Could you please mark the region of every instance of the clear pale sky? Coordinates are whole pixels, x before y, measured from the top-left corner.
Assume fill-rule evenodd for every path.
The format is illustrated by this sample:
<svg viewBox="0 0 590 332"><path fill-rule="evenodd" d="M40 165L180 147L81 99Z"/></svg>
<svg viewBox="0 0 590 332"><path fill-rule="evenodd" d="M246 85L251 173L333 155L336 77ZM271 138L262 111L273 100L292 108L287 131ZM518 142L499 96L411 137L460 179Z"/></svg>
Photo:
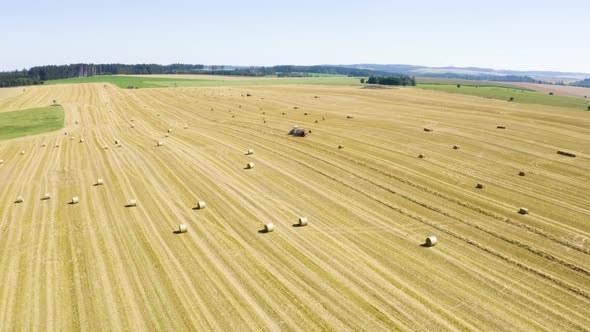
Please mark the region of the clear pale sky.
<svg viewBox="0 0 590 332"><path fill-rule="evenodd" d="M49 1L7 0L0 3L0 70L11 70L46 64L93 63L178 63L252 65L302 64L345 64L360 63L409 64L433 66L474 66L501 69L574 71L590 73L590 0L533 1L529 0L459 1L455 0L391 1L369 0L341 1L329 0L267 1L263 0L157 1L96 0L91 2L58 0Z"/></svg>

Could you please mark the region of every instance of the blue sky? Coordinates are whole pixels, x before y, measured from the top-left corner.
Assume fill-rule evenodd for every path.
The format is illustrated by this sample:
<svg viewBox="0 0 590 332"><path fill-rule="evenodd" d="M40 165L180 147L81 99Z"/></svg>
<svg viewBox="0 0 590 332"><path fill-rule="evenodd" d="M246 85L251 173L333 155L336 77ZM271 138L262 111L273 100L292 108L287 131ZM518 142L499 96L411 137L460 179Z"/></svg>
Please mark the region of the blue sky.
<svg viewBox="0 0 590 332"><path fill-rule="evenodd" d="M503 0L487 1L424 0L390 1L359 0L353 1L269 1L259 0L237 1L228 0L208 1L120 1L105 0L88 2L59 0L47 1L4 1L0 6L0 70L22 69L37 65L87 62L100 63L192 63L248 65L386 63L438 66L473 66L503 69L575 71L590 73L590 1Z"/></svg>

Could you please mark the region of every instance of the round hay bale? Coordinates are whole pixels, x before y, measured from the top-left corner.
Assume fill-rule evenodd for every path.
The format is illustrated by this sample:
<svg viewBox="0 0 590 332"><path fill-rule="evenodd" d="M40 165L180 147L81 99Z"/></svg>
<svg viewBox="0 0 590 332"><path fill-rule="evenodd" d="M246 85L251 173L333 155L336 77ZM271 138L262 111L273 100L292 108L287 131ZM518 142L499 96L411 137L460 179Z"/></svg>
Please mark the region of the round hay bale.
<svg viewBox="0 0 590 332"><path fill-rule="evenodd" d="M84 137L83 139L82 137L79 142L80 143L84 143L85 141Z"/></svg>
<svg viewBox="0 0 590 332"><path fill-rule="evenodd" d="M67 130L66 132L65 130L64 135L67 136L68 134Z"/></svg>
<svg viewBox="0 0 590 332"><path fill-rule="evenodd" d="M41 147L45 147L48 145L46 143L42 143Z"/></svg>
<svg viewBox="0 0 590 332"><path fill-rule="evenodd" d="M254 168L254 164L253 162L249 162L246 167L247 169L251 169Z"/></svg>
<svg viewBox="0 0 590 332"><path fill-rule="evenodd" d="M78 196L74 196L73 198L72 196L71 204L78 204L79 202L79 198Z"/></svg>
<svg viewBox="0 0 590 332"><path fill-rule="evenodd" d="M252 149L248 149L247 152L248 155L252 155L254 152L254 150Z"/></svg>
<svg viewBox="0 0 590 332"><path fill-rule="evenodd" d="M345 147L342 145L338 145L338 149L342 149Z"/></svg>
<svg viewBox="0 0 590 332"><path fill-rule="evenodd" d="M135 199L130 199L128 205L126 206L131 207L136 207L137 205L137 200Z"/></svg>
<svg viewBox="0 0 590 332"><path fill-rule="evenodd" d="M161 146L164 144L160 141L158 141L157 144L157 146Z"/></svg>
<svg viewBox="0 0 590 332"><path fill-rule="evenodd" d="M109 146L105 144L104 149L107 150L109 149Z"/></svg>
<svg viewBox="0 0 590 332"><path fill-rule="evenodd" d="M188 228L187 224L180 224L178 229L177 233L186 233L188 229Z"/></svg>
<svg viewBox="0 0 590 332"><path fill-rule="evenodd" d="M423 154L419 154L418 157L418 158L422 159L425 158L425 155Z"/></svg>
<svg viewBox="0 0 590 332"><path fill-rule="evenodd" d="M119 143L121 142L117 139L114 140L115 145L121 144Z"/></svg>
<svg viewBox="0 0 590 332"><path fill-rule="evenodd" d="M457 145L455 145L454 144L453 149L457 149L456 150L461 148Z"/></svg>
<svg viewBox="0 0 590 332"><path fill-rule="evenodd" d="M524 171L520 171L518 175L521 176L525 176L526 173Z"/></svg>
<svg viewBox="0 0 590 332"><path fill-rule="evenodd" d="M206 206L206 202L204 201L199 201L197 204L197 209L204 209Z"/></svg>
<svg viewBox="0 0 590 332"><path fill-rule="evenodd" d="M436 237L434 236L430 236L426 238L425 245L428 247L432 247L436 245L438 241Z"/></svg>
<svg viewBox="0 0 590 332"><path fill-rule="evenodd" d="M483 184L479 183L477 183L476 186L477 189L483 189L485 186Z"/></svg>
<svg viewBox="0 0 590 332"><path fill-rule="evenodd" d="M26 153L25 149L24 151L23 149L20 154L21 155L25 155Z"/></svg>
<svg viewBox="0 0 590 332"><path fill-rule="evenodd" d="M44 194L41 199L43 200L47 200L51 199L51 194L48 192Z"/></svg>
<svg viewBox="0 0 590 332"><path fill-rule="evenodd" d="M299 217L298 222L299 220L298 226L307 226L308 224L308 218L306 217Z"/></svg>
<svg viewBox="0 0 590 332"><path fill-rule="evenodd" d="M0 159L0 164L3 164L4 162L5 161Z"/></svg>
<svg viewBox="0 0 590 332"><path fill-rule="evenodd" d="M121 144L119 144L118 147L123 147L123 145Z"/></svg>
<svg viewBox="0 0 590 332"><path fill-rule="evenodd" d="M518 212L520 214L525 215L529 213L529 212L528 208L523 208L521 207Z"/></svg>
<svg viewBox="0 0 590 332"><path fill-rule="evenodd" d="M57 142L55 145L56 148L60 146L59 142L58 144Z"/></svg>
<svg viewBox="0 0 590 332"><path fill-rule="evenodd" d="M18 196L15 201L15 203L22 203L24 200L22 196Z"/></svg>
<svg viewBox="0 0 590 332"><path fill-rule="evenodd" d="M96 185L103 185L103 180L102 178L98 178L96 182Z"/></svg>
<svg viewBox="0 0 590 332"><path fill-rule="evenodd" d="M76 137L72 136L70 138L71 141L75 140L75 138Z"/></svg>
<svg viewBox="0 0 590 332"><path fill-rule="evenodd" d="M170 127L167 131L168 133L172 132L172 130Z"/></svg>
<svg viewBox="0 0 590 332"><path fill-rule="evenodd" d="M135 128L135 124L131 124L131 128Z"/></svg>
<svg viewBox="0 0 590 332"><path fill-rule="evenodd" d="M186 125L184 125L184 129L188 129L188 126Z"/></svg>
<svg viewBox="0 0 590 332"><path fill-rule="evenodd" d="M269 223L264 225L264 232L267 233L274 231L274 225L273 223Z"/></svg>

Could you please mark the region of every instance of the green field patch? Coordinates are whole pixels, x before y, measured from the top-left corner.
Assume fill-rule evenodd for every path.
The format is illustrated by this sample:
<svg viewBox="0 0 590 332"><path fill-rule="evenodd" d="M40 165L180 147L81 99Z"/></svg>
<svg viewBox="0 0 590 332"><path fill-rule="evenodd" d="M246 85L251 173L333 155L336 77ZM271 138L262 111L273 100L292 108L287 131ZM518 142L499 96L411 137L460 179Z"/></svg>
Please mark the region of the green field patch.
<svg viewBox="0 0 590 332"><path fill-rule="evenodd" d="M60 105L53 105L48 107L36 108L0 113L0 140L8 139L36 134L58 130L64 127L64 108Z"/></svg>
<svg viewBox="0 0 590 332"><path fill-rule="evenodd" d="M267 78L236 80L193 79L166 78L145 76L113 76L105 75L99 76L53 80L46 81L44 84L52 85L57 84L97 83L110 83L122 88L132 87L143 88L184 87L209 86L236 86L259 85L291 85L295 84L324 85L360 85L360 78L340 76L314 77L296 78Z"/></svg>
<svg viewBox="0 0 590 332"><path fill-rule="evenodd" d="M485 98L509 101L513 97L513 102L530 104L534 104L558 107L586 111L588 107L588 101L584 99L580 98L551 95L544 93L531 90L514 87L469 85L462 85L458 88L456 84L417 84L418 88L443 92L477 96Z"/></svg>

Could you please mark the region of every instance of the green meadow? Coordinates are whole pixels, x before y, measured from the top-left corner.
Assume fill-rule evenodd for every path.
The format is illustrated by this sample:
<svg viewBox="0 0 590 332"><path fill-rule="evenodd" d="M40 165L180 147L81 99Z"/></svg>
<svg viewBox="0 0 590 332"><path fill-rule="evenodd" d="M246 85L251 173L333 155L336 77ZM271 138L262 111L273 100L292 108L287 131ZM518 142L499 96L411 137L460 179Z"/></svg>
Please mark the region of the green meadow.
<svg viewBox="0 0 590 332"><path fill-rule="evenodd" d="M0 113L0 140L31 135L41 133L53 131L63 128L64 124L64 111L63 107L59 105L46 107L27 109Z"/></svg>

